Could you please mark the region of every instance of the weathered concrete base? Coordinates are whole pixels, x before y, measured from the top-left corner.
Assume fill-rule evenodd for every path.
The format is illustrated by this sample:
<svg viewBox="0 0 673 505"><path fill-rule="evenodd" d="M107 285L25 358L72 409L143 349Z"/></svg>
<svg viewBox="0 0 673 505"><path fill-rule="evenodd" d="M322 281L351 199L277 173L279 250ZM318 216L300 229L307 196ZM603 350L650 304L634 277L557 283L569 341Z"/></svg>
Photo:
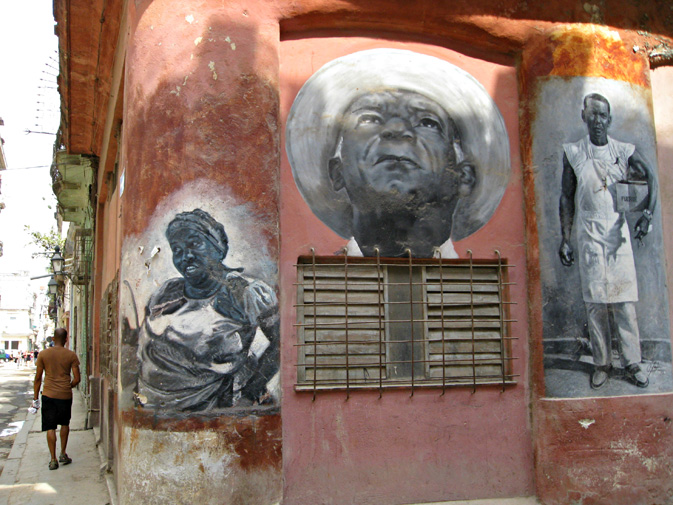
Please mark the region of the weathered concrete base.
<svg viewBox="0 0 673 505"><path fill-rule="evenodd" d="M534 497L516 497L514 498L501 499L503 498L457 501L451 501L420 504L409 504L412 505L538 505L541 503Z"/></svg>
<svg viewBox="0 0 673 505"><path fill-rule="evenodd" d="M217 505L224 503L233 505L244 504L270 505L280 502L281 480L279 469L272 465L264 467L246 468L242 463L243 458L239 455L223 433L209 430L185 432L158 431L124 426L122 433L120 471L119 502L123 504L142 503L146 505L184 504Z"/></svg>

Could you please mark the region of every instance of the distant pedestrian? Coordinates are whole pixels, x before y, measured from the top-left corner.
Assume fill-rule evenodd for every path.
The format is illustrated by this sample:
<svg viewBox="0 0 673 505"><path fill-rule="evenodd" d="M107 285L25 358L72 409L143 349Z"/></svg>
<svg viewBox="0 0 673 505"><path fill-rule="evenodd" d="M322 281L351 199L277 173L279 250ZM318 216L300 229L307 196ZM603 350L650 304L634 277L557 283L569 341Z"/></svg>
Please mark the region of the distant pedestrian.
<svg viewBox="0 0 673 505"><path fill-rule="evenodd" d="M68 440L72 403L72 388L76 387L80 381L79 359L73 351L65 348L67 340L67 332L63 327L55 330L53 340L54 346L39 353L37 360L37 367L34 384L34 405L39 406L38 398L44 371L46 376L42 396L42 432L47 431L47 441L51 457L48 469L53 470L58 468L60 463L66 465L71 463L72 459L67 456L66 449ZM56 425L60 425L61 452L60 457L56 460Z"/></svg>

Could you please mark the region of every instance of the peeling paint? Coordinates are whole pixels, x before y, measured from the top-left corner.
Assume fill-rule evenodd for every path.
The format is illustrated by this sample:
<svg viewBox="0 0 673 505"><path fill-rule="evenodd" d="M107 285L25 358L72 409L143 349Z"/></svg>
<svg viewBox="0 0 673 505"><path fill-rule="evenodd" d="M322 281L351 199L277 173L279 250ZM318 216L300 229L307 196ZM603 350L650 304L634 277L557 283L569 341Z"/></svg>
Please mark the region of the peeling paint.
<svg viewBox="0 0 673 505"><path fill-rule="evenodd" d="M202 42L203 38L203 37L199 36L201 37L197 37L194 41L195 46L197 46Z"/></svg>
<svg viewBox="0 0 673 505"><path fill-rule="evenodd" d="M213 79L216 80L217 80L218 77L217 74L215 70L215 63L214 61L210 61L208 65L209 69L212 71Z"/></svg>
<svg viewBox="0 0 673 505"><path fill-rule="evenodd" d="M584 429L588 429L590 426L596 422L594 419L583 419L579 421L579 423Z"/></svg>
<svg viewBox="0 0 673 505"><path fill-rule="evenodd" d="M185 17L185 20L190 24L192 24L194 21L194 16L190 14Z"/></svg>

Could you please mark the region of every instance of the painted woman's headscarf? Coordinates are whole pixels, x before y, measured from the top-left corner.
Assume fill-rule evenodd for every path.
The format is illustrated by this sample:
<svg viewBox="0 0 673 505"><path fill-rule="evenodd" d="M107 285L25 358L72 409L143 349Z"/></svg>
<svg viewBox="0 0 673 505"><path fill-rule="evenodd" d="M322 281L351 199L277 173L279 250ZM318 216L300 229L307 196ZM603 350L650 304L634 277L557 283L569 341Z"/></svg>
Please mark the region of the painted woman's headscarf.
<svg viewBox="0 0 673 505"><path fill-rule="evenodd" d="M185 228L197 231L203 235L219 250L226 256L228 249L228 237L222 224L216 221L211 215L204 211L198 208L193 211L178 213L175 217L169 224L166 230L166 236L169 242L174 235Z"/></svg>

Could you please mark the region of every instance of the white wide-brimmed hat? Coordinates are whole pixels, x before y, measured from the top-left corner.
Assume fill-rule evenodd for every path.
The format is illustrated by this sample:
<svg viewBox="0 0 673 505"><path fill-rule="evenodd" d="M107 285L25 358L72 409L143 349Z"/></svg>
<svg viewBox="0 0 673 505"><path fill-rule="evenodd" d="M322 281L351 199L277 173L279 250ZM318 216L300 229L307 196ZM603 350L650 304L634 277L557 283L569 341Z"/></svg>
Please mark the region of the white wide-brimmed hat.
<svg viewBox="0 0 673 505"><path fill-rule="evenodd" d="M317 217L342 237L352 237L351 204L344 192L334 191L328 175L328 161L333 156L340 127L340 117L354 100L363 94L388 90L403 90L416 92L433 100L443 107L455 122L460 133L463 151L476 168L477 185L469 197L461 199L455 212L451 236L455 241L465 238L479 229L491 218L505 191L510 173L509 142L503 119L495 103L480 83L465 71L439 58L405 50L389 49L374 49L355 53L330 61L308 79L299 92L291 108L286 129L286 148L295 181L302 196Z"/></svg>

